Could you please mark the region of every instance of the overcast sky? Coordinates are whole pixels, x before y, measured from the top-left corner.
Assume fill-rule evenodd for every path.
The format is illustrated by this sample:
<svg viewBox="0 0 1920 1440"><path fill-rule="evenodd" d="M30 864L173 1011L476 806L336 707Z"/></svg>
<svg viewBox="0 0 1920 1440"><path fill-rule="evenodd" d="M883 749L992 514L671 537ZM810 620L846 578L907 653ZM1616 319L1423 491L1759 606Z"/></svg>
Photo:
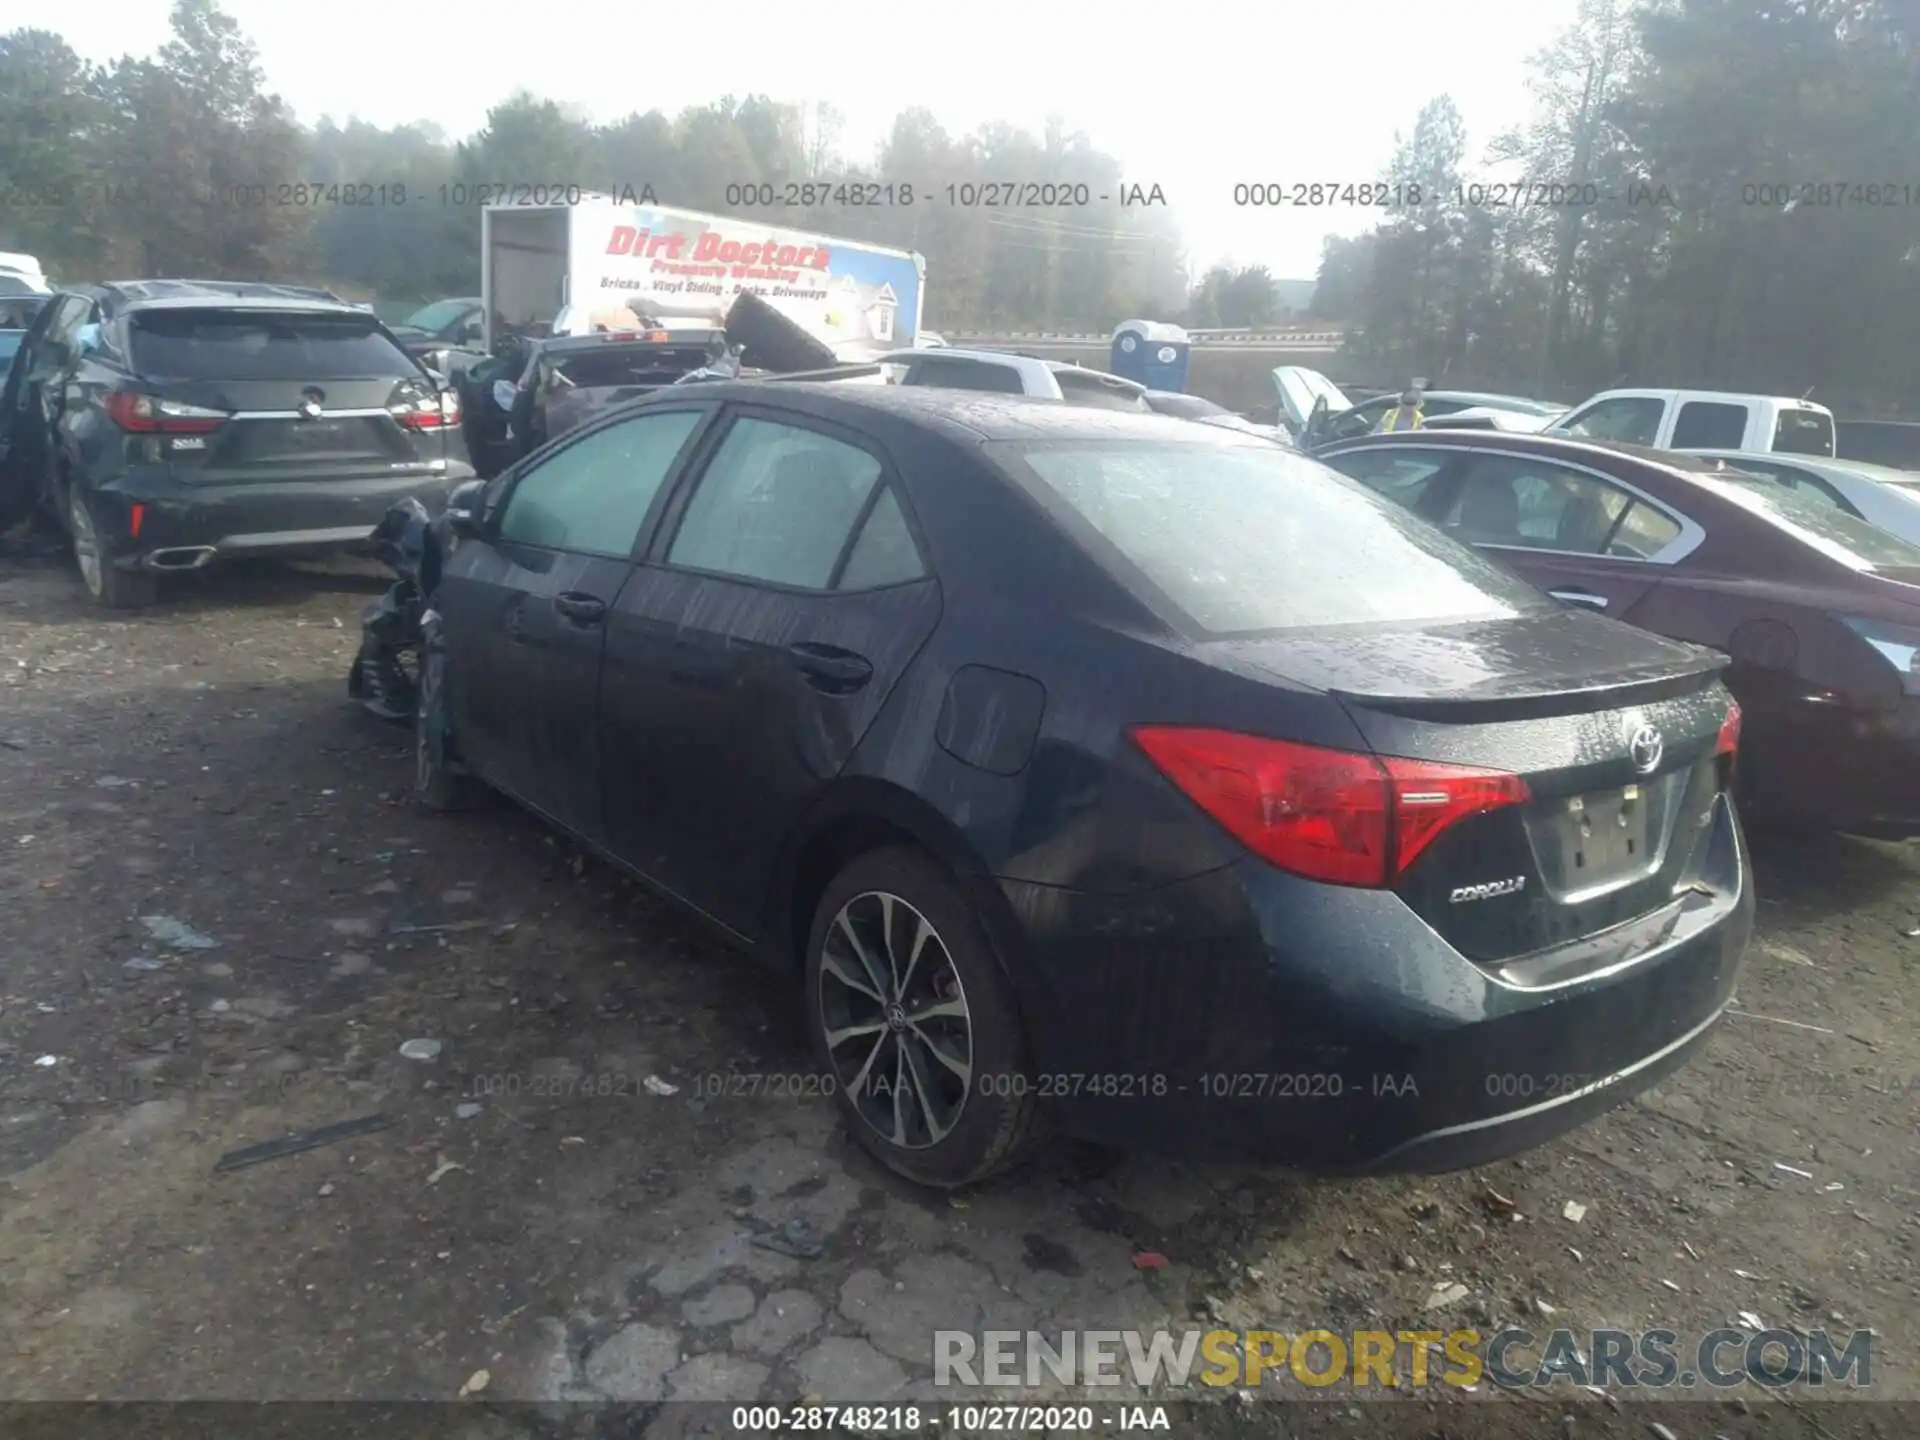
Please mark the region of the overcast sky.
<svg viewBox="0 0 1920 1440"><path fill-rule="evenodd" d="M1128 181L1163 187L1196 262L1266 263L1281 278L1313 276L1324 235L1367 229L1374 217L1343 209L1259 211L1233 205L1236 182L1370 181L1429 97L1451 92L1469 125L1470 163L1497 131L1527 115L1524 60L1572 18L1574 0L1484 0L1468 22L1439 24L1412 0L1281 6L1195 0L1160 8L1058 1L969 0L959 8L859 0L815 0L803 8L771 0L726 0L659 6L635 0L413 7L388 0L329 0L318 7L279 0L223 0L258 47L267 81L305 122L354 116L383 125L430 118L458 138L482 126L487 108L519 87L582 107L597 122L656 107L670 114L728 93L834 103L847 117L840 148L866 160L899 110L923 104L956 134L998 118L1038 131L1054 112L1124 163ZM154 49L167 39L168 0L90 0L14 19L60 30L79 53L98 61Z"/></svg>

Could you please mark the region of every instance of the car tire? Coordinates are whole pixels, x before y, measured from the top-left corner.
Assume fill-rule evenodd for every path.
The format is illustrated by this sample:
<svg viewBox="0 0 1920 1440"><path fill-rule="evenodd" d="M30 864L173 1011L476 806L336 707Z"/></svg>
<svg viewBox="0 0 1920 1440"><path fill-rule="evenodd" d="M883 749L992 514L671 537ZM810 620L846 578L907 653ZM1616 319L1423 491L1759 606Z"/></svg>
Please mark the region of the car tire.
<svg viewBox="0 0 1920 1440"><path fill-rule="evenodd" d="M418 803L428 811L451 812L473 808L485 799L485 788L476 778L459 768L453 757L452 735L445 704L445 654L438 646L423 646L420 658L420 682L414 720L415 736L415 792Z"/></svg>
<svg viewBox="0 0 1920 1440"><path fill-rule="evenodd" d="M103 553L97 526L84 492L76 484L67 486L67 524L73 543L75 561L83 583L91 597L105 608L118 610L139 608L152 604L158 596L155 577L143 572L122 569L113 565Z"/></svg>
<svg viewBox="0 0 1920 1440"><path fill-rule="evenodd" d="M1038 1136L1040 1121L1020 1014L980 916L953 875L920 851L893 848L864 854L846 867L824 890L807 937L805 987L808 1026L820 1064L833 1081L836 1101L856 1142L892 1172L926 1186L954 1190L1018 1164Z"/></svg>

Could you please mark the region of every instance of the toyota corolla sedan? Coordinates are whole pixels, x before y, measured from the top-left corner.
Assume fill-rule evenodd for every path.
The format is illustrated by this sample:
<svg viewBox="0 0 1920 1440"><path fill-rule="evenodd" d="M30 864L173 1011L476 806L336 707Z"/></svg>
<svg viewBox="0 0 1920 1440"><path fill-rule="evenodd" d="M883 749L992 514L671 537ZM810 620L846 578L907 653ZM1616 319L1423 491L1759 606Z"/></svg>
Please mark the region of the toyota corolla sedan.
<svg viewBox="0 0 1920 1440"><path fill-rule="evenodd" d="M939 1187L974 1182L1018 1159L1039 1118L1089 1140L1340 1170L1448 1170L1521 1150L1604 1112L1673 1071L1707 1038L1731 997L1752 922L1751 879L1728 779L1739 723L1713 653L1562 606L1366 487L1256 437L1171 419L924 388L736 381L676 388L600 418L452 499L453 540L424 630L417 786L433 808L501 791L687 905L789 975L853 1136L896 1173Z"/></svg>

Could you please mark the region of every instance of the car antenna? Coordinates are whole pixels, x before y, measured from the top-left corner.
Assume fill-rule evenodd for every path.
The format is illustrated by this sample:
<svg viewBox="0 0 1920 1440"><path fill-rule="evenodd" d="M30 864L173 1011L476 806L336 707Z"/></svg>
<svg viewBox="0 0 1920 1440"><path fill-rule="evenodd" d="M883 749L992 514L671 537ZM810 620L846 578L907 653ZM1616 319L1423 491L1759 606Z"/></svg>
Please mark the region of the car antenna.
<svg viewBox="0 0 1920 1440"><path fill-rule="evenodd" d="M1810 386L1799 396L1799 400L1804 403L1808 400L1816 387Z"/></svg>

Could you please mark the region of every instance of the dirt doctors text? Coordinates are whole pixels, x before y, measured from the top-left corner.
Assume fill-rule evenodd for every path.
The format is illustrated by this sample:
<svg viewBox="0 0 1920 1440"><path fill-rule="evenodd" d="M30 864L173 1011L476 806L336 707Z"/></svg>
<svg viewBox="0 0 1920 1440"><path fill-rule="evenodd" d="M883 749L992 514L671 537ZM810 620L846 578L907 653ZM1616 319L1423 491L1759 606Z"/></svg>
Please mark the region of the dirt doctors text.
<svg viewBox="0 0 1920 1440"><path fill-rule="evenodd" d="M1850 1385L1871 1387L1873 1336L1866 1330L1835 1338L1824 1331L1744 1330L1727 1328L1685 1342L1675 1330L1577 1332L1561 1328L1540 1336L1524 1330L1384 1331L1066 1331L1051 1335L1028 1331L935 1331L935 1383L940 1386L1007 1388L1048 1385L1167 1387L1259 1387L1268 1376L1312 1387L1399 1388L1403 1375L1416 1388L1437 1384L1465 1388L1487 1381L1504 1388L1544 1387L1556 1383L1655 1389Z"/></svg>

